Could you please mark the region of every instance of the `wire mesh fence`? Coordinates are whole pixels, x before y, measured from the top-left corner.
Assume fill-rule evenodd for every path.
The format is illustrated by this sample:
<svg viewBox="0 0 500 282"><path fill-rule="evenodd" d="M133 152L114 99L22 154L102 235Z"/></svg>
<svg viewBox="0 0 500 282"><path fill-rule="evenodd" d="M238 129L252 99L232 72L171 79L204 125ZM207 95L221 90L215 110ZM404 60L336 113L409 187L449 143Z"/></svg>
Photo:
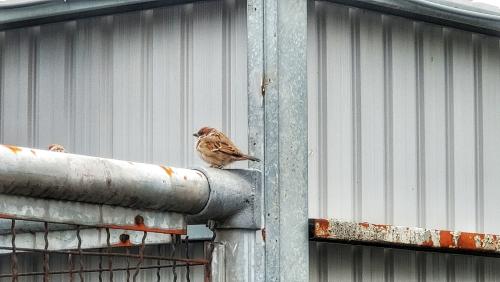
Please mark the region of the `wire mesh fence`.
<svg viewBox="0 0 500 282"><path fill-rule="evenodd" d="M137 281L200 281L200 279L193 280L193 271L206 274L211 254L193 246L188 237L177 234L157 234L144 231L134 231L44 222L35 222L12 218L8 220L2 218L0 226L0 281ZM165 244L148 244L149 240L157 243L159 237ZM91 230L98 233L97 237L88 235ZM140 240L134 242L131 237L140 235ZM61 239L72 244L61 244ZM101 240L105 242L103 247L98 245ZM5 267L8 261L10 267ZM8 229L7 223L11 224ZM93 242L84 242L89 240Z"/></svg>

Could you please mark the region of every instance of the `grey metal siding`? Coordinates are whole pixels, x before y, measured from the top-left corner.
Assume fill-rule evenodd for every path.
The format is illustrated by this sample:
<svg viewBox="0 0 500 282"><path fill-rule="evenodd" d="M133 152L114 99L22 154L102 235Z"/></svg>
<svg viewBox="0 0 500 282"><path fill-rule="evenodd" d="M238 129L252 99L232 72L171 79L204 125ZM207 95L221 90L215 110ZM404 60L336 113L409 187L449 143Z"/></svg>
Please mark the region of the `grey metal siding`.
<svg viewBox="0 0 500 282"><path fill-rule="evenodd" d="M500 93L500 39L490 37L324 2L317 2L310 12L309 63L309 76L310 212L310 217L332 217L348 220L492 233L500 233L500 226L493 221L500 213L500 206L493 204L498 194L500 159L500 150L497 145L500 140Z"/></svg>
<svg viewBox="0 0 500 282"><path fill-rule="evenodd" d="M369 247L323 243L310 243L310 281L421 281L461 281L465 282L476 281L499 281L500 273L500 260L496 258L471 256L437 253L420 252L405 250L390 250L377 247Z"/></svg>
<svg viewBox="0 0 500 282"><path fill-rule="evenodd" d="M201 126L209 125L220 128L229 134L244 151L247 147L246 4L240 1L228 0L196 3L24 28L0 33L1 63L0 114L0 143L46 148L50 143L59 143L65 146L70 152L185 167L201 164L193 152L193 132Z"/></svg>
<svg viewBox="0 0 500 282"><path fill-rule="evenodd" d="M355 221L492 233L500 233L498 195L500 159L500 39L321 1L311 1L309 12L308 62L309 130L309 217L334 218ZM498 281L498 259L416 252L367 247L357 247L311 243L311 281L484 281Z"/></svg>

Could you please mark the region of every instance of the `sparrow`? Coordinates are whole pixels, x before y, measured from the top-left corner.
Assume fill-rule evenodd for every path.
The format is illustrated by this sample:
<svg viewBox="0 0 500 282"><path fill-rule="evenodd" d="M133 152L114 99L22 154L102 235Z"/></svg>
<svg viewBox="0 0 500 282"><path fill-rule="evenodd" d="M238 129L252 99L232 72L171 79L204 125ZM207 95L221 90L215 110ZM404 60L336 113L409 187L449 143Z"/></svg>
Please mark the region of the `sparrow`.
<svg viewBox="0 0 500 282"><path fill-rule="evenodd" d="M214 128L206 127L202 127L200 130L192 135L197 137L196 148L201 158L202 159L213 167L222 169L223 167L236 161L249 160L259 162L260 160L255 157L247 155L241 152L231 140L223 133Z"/></svg>
<svg viewBox="0 0 500 282"><path fill-rule="evenodd" d="M56 144L51 144L50 146L49 144L48 150L51 151L56 152L60 152L65 153L65 149L62 145Z"/></svg>

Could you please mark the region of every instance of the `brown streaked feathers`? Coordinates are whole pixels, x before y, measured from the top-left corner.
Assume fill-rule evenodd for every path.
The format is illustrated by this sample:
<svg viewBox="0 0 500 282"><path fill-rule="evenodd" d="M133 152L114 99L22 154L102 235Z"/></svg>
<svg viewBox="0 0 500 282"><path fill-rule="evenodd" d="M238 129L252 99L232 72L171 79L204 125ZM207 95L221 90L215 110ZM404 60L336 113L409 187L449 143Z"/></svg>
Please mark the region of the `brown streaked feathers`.
<svg viewBox="0 0 500 282"><path fill-rule="evenodd" d="M65 149L62 145L56 144L52 144L48 146L49 151L58 152L60 152L65 153Z"/></svg>
<svg viewBox="0 0 500 282"><path fill-rule="evenodd" d="M196 149L199 153L202 159L213 167L222 168L232 162L246 160L255 161L260 161L259 159L242 153L232 141L224 134L216 129L208 127L202 127L198 132L192 135L198 138L196 145Z"/></svg>

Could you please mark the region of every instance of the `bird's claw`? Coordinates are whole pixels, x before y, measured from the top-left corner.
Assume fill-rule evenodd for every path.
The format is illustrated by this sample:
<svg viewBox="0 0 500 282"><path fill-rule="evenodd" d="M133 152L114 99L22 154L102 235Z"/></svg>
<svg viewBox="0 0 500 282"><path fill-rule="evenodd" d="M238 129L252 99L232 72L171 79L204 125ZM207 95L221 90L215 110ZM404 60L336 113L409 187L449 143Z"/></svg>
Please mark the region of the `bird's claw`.
<svg viewBox="0 0 500 282"><path fill-rule="evenodd" d="M224 166L222 165L213 165L213 164L209 166L212 168L223 169Z"/></svg>

